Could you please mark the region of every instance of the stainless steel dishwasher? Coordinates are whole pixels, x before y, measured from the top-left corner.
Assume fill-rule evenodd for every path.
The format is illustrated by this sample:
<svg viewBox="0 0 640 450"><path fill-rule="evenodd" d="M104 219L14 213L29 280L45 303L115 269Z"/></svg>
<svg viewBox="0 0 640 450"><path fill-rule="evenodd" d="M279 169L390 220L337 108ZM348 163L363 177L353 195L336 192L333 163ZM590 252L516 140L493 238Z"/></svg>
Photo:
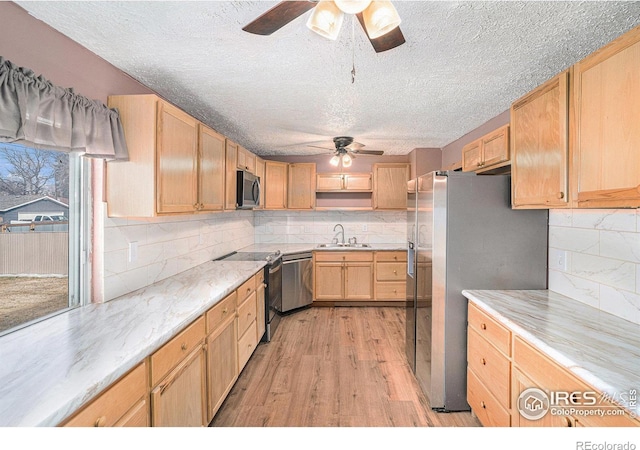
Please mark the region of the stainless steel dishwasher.
<svg viewBox="0 0 640 450"><path fill-rule="evenodd" d="M282 312L287 313L302 308L311 304L313 300L312 295L312 255L311 251L286 254L282 258Z"/></svg>

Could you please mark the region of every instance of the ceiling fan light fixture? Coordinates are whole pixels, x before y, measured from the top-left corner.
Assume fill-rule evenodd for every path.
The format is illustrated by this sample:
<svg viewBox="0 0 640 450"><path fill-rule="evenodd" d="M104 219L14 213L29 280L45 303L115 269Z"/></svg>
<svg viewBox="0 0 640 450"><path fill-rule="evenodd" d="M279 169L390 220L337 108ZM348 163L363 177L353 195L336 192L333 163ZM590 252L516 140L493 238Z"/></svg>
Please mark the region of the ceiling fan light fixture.
<svg viewBox="0 0 640 450"><path fill-rule="evenodd" d="M349 155L345 153L342 157L342 166L346 168L350 167L352 164L352 159Z"/></svg>
<svg viewBox="0 0 640 450"><path fill-rule="evenodd" d="M366 28L368 34L371 39L375 39L391 31L399 26L401 22L401 20L396 10L390 1L384 0L378 1L374 0L363 12L363 18Z"/></svg>
<svg viewBox="0 0 640 450"><path fill-rule="evenodd" d="M330 160L329 162L332 166L337 167L340 163L340 158L338 155L334 155Z"/></svg>
<svg viewBox="0 0 640 450"><path fill-rule="evenodd" d="M309 29L324 37L332 40L336 40L344 19L344 14L336 5L333 1L320 1L314 8L306 24Z"/></svg>
<svg viewBox="0 0 640 450"><path fill-rule="evenodd" d="M345 13L350 14L357 14L363 11L368 7L372 0L333 0L339 9Z"/></svg>

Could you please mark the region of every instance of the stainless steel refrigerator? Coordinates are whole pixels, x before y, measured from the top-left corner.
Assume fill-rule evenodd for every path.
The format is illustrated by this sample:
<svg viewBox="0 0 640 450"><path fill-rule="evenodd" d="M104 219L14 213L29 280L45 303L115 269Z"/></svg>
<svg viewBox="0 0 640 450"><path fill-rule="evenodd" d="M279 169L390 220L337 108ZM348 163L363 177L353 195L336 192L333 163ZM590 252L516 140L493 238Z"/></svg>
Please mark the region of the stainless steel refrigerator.
<svg viewBox="0 0 640 450"><path fill-rule="evenodd" d="M408 360L432 408L439 411L462 411L470 409L466 400L466 340L467 300L460 292L465 289L547 289L547 258L548 210L511 210L509 175L478 175L460 172L431 172L409 182L407 213L408 231L407 299L406 308L406 351Z"/></svg>

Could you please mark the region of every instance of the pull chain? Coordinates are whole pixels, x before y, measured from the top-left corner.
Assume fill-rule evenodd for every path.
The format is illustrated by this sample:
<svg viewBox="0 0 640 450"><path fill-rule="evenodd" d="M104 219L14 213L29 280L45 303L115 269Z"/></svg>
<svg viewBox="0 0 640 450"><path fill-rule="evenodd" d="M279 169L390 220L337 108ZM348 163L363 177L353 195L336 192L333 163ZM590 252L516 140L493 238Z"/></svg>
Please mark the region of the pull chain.
<svg viewBox="0 0 640 450"><path fill-rule="evenodd" d="M351 69L352 85L355 81L356 72L355 65L355 15L353 15L351 20L352 24L352 56L352 71Z"/></svg>

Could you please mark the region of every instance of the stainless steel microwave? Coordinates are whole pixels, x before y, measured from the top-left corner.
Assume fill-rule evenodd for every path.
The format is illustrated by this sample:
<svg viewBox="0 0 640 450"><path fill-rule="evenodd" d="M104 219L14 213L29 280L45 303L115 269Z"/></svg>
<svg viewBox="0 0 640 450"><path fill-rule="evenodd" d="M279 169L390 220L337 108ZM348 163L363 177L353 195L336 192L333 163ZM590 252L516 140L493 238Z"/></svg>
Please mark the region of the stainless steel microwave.
<svg viewBox="0 0 640 450"><path fill-rule="evenodd" d="M258 207L260 204L260 178L246 171L238 170L237 173L237 194L236 209L252 209Z"/></svg>

